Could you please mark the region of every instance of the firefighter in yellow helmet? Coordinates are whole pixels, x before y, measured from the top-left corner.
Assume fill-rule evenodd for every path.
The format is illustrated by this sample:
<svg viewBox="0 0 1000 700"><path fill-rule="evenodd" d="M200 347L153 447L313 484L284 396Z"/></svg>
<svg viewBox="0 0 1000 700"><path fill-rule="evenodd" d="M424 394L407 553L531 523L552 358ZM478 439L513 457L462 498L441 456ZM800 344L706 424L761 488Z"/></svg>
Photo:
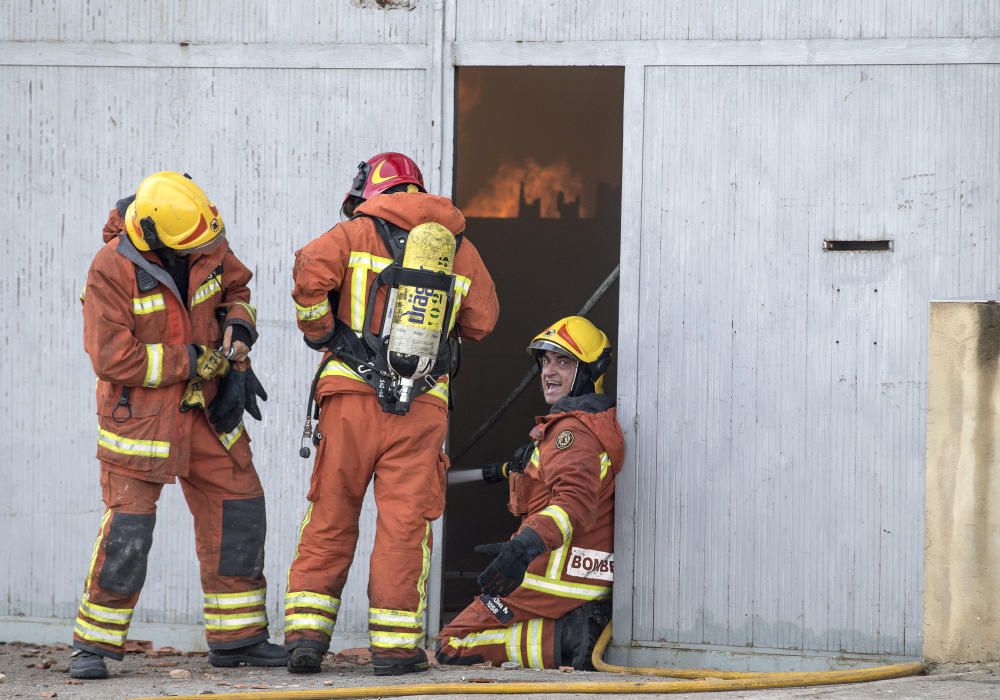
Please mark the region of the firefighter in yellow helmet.
<svg viewBox="0 0 1000 700"><path fill-rule="evenodd" d="M257 398L267 399L246 358L258 335L248 285L252 274L228 247L222 217L201 188L184 174L161 171L142 180L134 195L120 200L104 226L104 244L90 265L83 300L84 346L97 376L98 444L102 494L105 506L73 633L74 656L69 670L72 678L107 678L106 658L121 660L132 615L144 582L155 521L156 504L164 484L180 480L194 523L204 600L204 619L212 666L283 665L287 656L281 647L269 643L263 570L265 531L264 497L242 419L244 410L260 420Z"/></svg>
<svg viewBox="0 0 1000 700"><path fill-rule="evenodd" d="M603 381L613 353L607 336L584 317L573 316L561 319L535 336L527 348L540 365L542 393L551 410L530 431L531 442L502 467L483 470L487 480L509 477L509 511L522 519L518 531L506 542L475 547L475 551L495 557L478 578L482 593L441 632L437 644L437 660L443 664L501 663L509 660L530 668L589 667L590 652L601 629L610 618L610 600L613 577L614 482L625 452L613 398L604 394Z"/></svg>

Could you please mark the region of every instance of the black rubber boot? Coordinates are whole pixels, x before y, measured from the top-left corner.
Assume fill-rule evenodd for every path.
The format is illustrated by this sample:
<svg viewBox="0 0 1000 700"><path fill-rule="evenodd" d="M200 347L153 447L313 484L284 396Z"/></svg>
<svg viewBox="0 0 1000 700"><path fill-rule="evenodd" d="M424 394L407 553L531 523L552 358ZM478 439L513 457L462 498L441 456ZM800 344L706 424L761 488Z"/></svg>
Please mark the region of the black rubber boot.
<svg viewBox="0 0 1000 700"><path fill-rule="evenodd" d="M108 676L108 671L104 659L101 655L81 650L77 650L72 654L72 658L70 666L70 677L76 679L106 679Z"/></svg>
<svg viewBox="0 0 1000 700"><path fill-rule="evenodd" d="M429 666L425 650L418 648L413 656L407 657L379 657L373 655L372 660L375 676L392 676L427 671Z"/></svg>
<svg viewBox="0 0 1000 700"><path fill-rule="evenodd" d="M251 645L230 649L217 649L209 651L209 664L218 667L235 667L243 665L272 667L285 665L288 661L288 654L282 646L262 641Z"/></svg>
<svg viewBox="0 0 1000 700"><path fill-rule="evenodd" d="M560 654L559 665L572 666L576 669L594 671L591 658L597 639L611 618L610 604L605 602L588 602L570 612L556 622L555 650Z"/></svg>
<svg viewBox="0 0 1000 700"><path fill-rule="evenodd" d="M321 663L324 656L324 652L310 647L303 647L294 648L288 657L287 668L288 672L301 674L316 673L321 670Z"/></svg>

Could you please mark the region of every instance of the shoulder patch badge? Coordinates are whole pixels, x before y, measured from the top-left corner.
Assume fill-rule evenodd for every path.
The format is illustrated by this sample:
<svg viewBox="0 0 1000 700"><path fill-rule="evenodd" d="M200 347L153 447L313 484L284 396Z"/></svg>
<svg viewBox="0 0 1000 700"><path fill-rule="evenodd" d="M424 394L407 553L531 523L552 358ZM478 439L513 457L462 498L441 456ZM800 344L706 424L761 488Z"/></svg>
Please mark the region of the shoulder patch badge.
<svg viewBox="0 0 1000 700"><path fill-rule="evenodd" d="M561 450L569 448L574 443L574 433L570 430L565 430L558 434L555 440L556 447Z"/></svg>

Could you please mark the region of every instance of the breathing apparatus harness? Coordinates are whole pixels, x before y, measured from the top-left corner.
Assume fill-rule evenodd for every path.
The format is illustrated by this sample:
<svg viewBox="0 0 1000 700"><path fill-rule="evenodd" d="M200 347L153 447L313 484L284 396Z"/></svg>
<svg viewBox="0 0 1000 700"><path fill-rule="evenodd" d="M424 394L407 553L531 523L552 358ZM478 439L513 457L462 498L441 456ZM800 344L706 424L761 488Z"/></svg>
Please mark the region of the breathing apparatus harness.
<svg viewBox="0 0 1000 700"><path fill-rule="evenodd" d="M404 416L412 403L400 400L400 376L389 367L388 346L397 289L400 285L446 293L447 299L443 323L448 323L454 307L455 275L402 267L409 231L378 217L359 213L350 219L370 218L393 261L373 279L369 292L360 336L335 314L339 304L339 291L329 291L328 298L334 319L334 329L327 340L317 342L305 339L306 344L317 350L327 349L329 353L317 369L311 384L299 454L304 458L310 457L309 440L317 447L323 436L319 431L313 432L312 423L319 418L319 406L315 399L318 384L328 364L335 359L344 362L372 387L383 411ZM430 372L414 384L410 399L414 398L434 388L441 376L449 374L457 375L461 353L461 330L456 322L453 332L442 332L435 362ZM382 286L386 288L385 304L379 327L372 331L372 319L377 293ZM456 233L455 250L456 256L463 237ZM452 405L449 391L449 410Z"/></svg>

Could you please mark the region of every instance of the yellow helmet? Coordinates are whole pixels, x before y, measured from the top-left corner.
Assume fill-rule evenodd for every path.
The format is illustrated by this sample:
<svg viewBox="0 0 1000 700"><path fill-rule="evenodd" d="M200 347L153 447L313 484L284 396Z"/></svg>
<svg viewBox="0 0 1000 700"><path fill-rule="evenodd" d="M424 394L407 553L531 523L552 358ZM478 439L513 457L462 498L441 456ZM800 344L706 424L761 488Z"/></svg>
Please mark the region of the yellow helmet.
<svg viewBox="0 0 1000 700"><path fill-rule="evenodd" d="M143 251L164 247L176 250L192 251L212 246L225 235L224 224L216 208L202 189L187 176L176 172L164 171L148 176L139 184L134 201L128 207L124 216L127 235L138 250Z"/></svg>
<svg viewBox="0 0 1000 700"><path fill-rule="evenodd" d="M588 319L578 316L568 316L557 321L536 335L526 349L538 358L546 351L552 351L572 358L578 361L578 368L569 396L577 396L589 393L603 393L603 382L605 373L610 363L612 355L611 345L607 336Z"/></svg>

